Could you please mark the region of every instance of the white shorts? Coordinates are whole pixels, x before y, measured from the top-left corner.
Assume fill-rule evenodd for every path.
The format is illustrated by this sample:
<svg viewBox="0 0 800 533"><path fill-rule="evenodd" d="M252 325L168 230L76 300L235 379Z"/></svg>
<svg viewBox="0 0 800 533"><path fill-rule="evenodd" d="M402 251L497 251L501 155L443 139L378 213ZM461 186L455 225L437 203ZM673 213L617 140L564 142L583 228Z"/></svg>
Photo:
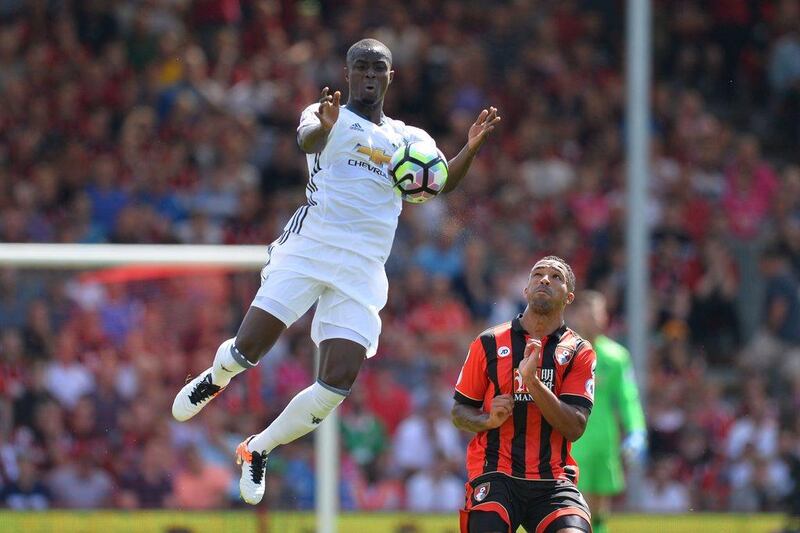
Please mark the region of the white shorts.
<svg viewBox="0 0 800 533"><path fill-rule="evenodd" d="M335 247L295 234L291 234L281 245L278 240L270 246L268 260L261 274L262 280L261 285L251 305L268 312L289 326L305 313L316 302L317 306L312 323L311 333L312 339L317 345L324 340L335 338L344 338L359 343L367 349L367 357L372 357L377 349L381 325L379 313L387 302L388 284L383 263L363 257L350 251Z"/></svg>

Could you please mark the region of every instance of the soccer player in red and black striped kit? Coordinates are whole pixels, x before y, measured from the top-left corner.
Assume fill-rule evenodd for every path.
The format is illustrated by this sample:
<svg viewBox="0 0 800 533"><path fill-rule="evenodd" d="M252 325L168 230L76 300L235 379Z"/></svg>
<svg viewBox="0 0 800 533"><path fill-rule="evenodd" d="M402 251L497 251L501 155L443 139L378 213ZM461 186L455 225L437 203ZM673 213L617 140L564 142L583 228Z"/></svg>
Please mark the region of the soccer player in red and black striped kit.
<svg viewBox="0 0 800 533"><path fill-rule="evenodd" d="M512 320L483 332L472 344L456 385L452 418L457 428L476 433L466 450L469 481L466 486L466 507L461 513L461 533L514 533L520 525L530 533L591 533L590 510L575 484L579 470L570 455L571 443L583 434L593 403L596 356L591 345L564 324L564 310L575 298L575 277L570 266L561 258L547 255L533 266L524 293L528 305L523 313Z"/></svg>

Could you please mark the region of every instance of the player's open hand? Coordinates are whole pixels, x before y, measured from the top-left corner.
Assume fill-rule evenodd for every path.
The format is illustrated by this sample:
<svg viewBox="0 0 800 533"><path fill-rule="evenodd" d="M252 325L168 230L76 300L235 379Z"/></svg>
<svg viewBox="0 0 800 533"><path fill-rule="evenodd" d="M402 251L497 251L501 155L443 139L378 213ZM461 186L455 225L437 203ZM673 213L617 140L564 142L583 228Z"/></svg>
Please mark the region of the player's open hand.
<svg viewBox="0 0 800 533"><path fill-rule="evenodd" d="M318 117L323 128L329 131L333 128L333 126L338 119L339 113L341 94L338 90L331 95L327 86L322 91L318 111L314 114Z"/></svg>
<svg viewBox="0 0 800 533"><path fill-rule="evenodd" d="M504 394L495 397L492 399L491 408L487 425L491 430L502 425L512 414L514 403L512 396L509 394Z"/></svg>
<svg viewBox="0 0 800 533"><path fill-rule="evenodd" d="M474 152L478 150L481 146L490 132L494 130L495 126L500 122L501 118L498 114L498 109L492 106L487 109L483 109L468 131L468 149Z"/></svg>
<svg viewBox="0 0 800 533"><path fill-rule="evenodd" d="M540 366L542 346L541 341L537 339L530 339L527 343L524 350L523 357L519 364L518 369L524 381L537 378L537 370Z"/></svg>

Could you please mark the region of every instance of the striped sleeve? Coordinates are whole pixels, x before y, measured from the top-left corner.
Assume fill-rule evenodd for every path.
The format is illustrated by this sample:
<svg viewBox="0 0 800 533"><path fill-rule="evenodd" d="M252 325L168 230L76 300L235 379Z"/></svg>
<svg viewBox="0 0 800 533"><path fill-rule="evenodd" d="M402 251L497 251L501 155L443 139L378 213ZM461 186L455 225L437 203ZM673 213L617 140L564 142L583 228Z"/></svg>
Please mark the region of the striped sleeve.
<svg viewBox="0 0 800 533"><path fill-rule="evenodd" d="M470 346L466 359L458 378L455 388L454 398L457 402L476 407L482 407L484 397L489 384L489 380L486 371L486 358L482 342L477 338Z"/></svg>
<svg viewBox="0 0 800 533"><path fill-rule="evenodd" d="M559 399L564 402L573 405L581 406L588 409L592 408L594 401L596 355L591 345L587 341L581 350L575 357L563 382L559 395Z"/></svg>

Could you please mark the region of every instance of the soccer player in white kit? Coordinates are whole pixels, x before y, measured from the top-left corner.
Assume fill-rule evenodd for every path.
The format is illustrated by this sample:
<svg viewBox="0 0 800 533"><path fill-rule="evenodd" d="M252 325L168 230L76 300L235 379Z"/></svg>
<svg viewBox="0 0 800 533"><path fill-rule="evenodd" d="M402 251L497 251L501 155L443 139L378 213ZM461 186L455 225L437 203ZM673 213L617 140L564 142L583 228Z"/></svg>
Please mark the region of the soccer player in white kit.
<svg viewBox="0 0 800 533"><path fill-rule="evenodd" d="M365 359L375 354L381 327L379 312L386 303L388 287L384 266L390 252L402 203L387 172L387 163L397 147L415 140L433 141L426 132L383 115L383 99L393 77L391 52L378 40L364 39L354 44L347 52L345 76L350 91L346 106L340 107L340 93L323 89L321 100L303 110L297 132L298 145L307 155L309 174L305 204L294 213L279 238L268 247L268 258L259 289L235 337L220 344L211 367L186 384L174 399L172 414L179 421L188 420L221 392L235 375L253 366L269 351L282 332L317 302L311 334L321 353L317 381L296 395L282 412L265 430L239 444L235 454L242 467L239 492L246 503L257 504L264 495L264 476L268 454L280 444L286 444L310 432L346 398ZM494 107L483 110L469 129L465 147L449 163L449 176L443 192L452 191L464 177L484 140L500 120Z"/></svg>

